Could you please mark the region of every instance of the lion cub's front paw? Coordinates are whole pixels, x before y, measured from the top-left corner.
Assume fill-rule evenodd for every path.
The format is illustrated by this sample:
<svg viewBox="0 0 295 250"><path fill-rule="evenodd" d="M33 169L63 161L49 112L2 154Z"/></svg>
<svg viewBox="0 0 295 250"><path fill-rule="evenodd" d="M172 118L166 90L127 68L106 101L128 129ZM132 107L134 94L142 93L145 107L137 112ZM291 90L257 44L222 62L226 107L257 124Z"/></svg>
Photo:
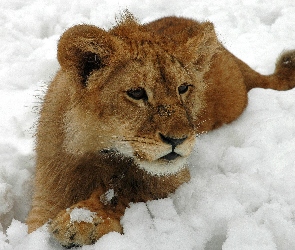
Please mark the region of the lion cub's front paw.
<svg viewBox="0 0 295 250"><path fill-rule="evenodd" d="M101 213L92 212L87 209L83 208L70 208L59 213L56 218L52 220L49 224L49 229L52 234L60 243L62 245L68 248L90 244L92 244L98 240L102 236L112 231L122 232L122 228L118 219L114 219L109 217L106 213L102 211Z"/></svg>

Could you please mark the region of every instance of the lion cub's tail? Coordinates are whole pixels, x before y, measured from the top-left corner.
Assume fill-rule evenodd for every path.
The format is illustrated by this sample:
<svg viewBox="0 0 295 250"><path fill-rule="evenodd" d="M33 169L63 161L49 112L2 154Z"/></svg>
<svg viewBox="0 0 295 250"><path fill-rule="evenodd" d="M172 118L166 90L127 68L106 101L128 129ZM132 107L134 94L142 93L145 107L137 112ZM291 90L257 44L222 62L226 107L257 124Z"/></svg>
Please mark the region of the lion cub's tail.
<svg viewBox="0 0 295 250"><path fill-rule="evenodd" d="M234 58L238 64L239 68L240 68L243 75L245 84L248 91L253 88L257 87L264 88L269 88L277 90L287 90L295 87L295 50L283 52L280 56L277 61L275 70L273 74L265 76L258 73L253 70L247 65L236 57Z"/></svg>

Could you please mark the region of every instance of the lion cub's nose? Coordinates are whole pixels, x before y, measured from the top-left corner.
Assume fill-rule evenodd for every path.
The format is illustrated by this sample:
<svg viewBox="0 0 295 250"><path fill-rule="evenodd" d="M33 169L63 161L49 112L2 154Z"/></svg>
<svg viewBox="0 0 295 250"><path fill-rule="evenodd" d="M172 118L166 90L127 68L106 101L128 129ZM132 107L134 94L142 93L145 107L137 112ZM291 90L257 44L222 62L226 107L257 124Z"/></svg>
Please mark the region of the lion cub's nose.
<svg viewBox="0 0 295 250"><path fill-rule="evenodd" d="M164 135L160 133L160 137L162 141L173 146L174 148L183 143L187 138L188 137L178 138L173 138L165 136Z"/></svg>

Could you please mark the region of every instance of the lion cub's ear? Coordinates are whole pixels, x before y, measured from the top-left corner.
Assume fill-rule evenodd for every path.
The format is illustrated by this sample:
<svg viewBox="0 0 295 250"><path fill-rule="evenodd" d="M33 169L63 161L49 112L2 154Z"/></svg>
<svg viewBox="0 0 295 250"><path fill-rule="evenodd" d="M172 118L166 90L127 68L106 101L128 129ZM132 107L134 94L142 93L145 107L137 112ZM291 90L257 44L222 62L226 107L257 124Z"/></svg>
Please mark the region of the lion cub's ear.
<svg viewBox="0 0 295 250"><path fill-rule="evenodd" d="M210 67L210 63L213 56L220 51L221 45L217 38L214 28L213 24L210 22L204 22L190 28L188 31L192 33L184 45L184 48L180 48L176 53L181 57L184 63L191 63L195 64L199 71L204 71L204 72L208 71Z"/></svg>
<svg viewBox="0 0 295 250"><path fill-rule="evenodd" d="M58 60L63 70L71 71L79 76L83 85L87 85L87 80L89 76L93 70L97 70L109 64L110 63L110 59L118 46L115 45L115 38L103 30L94 26L88 25L76 25L65 32L60 39L58 46Z"/></svg>

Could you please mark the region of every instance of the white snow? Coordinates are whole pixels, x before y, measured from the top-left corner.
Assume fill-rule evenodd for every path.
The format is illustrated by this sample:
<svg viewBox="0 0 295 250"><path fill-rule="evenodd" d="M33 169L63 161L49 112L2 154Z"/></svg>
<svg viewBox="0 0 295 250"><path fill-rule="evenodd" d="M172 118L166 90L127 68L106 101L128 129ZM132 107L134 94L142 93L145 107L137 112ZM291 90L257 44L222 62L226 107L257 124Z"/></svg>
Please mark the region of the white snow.
<svg viewBox="0 0 295 250"><path fill-rule="evenodd" d="M174 0L152 1L110 0L106 1L84 0L5 0L0 2L0 108L0 249L63 249L51 240L46 225L28 236L25 219L29 210L32 191L32 179L34 175L34 141L33 137L39 104L47 85L58 68L56 57L56 44L59 37L65 29L79 23L90 23L105 28L111 27L115 22L115 15L127 8L144 23L160 17L170 15L179 15L201 20L213 20L218 35L228 49L258 71L265 74L273 73L276 57L283 50L295 48L295 0L205 0ZM197 140L194 153L190 159L192 180L181 186L176 192L166 199L142 203L132 204L127 210L121 221L124 228L124 235L110 233L101 238L95 245L82 247L82 249L139 250L175 250L288 250L295 249L295 89L284 92L270 90L254 89L249 94L249 104L246 110L238 120L217 130L201 136Z"/></svg>
<svg viewBox="0 0 295 250"><path fill-rule="evenodd" d="M100 197L100 201L105 205L110 204L110 203L115 196L115 194L114 189L110 189L102 195Z"/></svg>
<svg viewBox="0 0 295 250"><path fill-rule="evenodd" d="M76 208L72 209L68 208L67 211L70 215L70 222L83 222L92 223L93 221L93 217L97 216L96 215L96 213L89 210L85 208Z"/></svg>

